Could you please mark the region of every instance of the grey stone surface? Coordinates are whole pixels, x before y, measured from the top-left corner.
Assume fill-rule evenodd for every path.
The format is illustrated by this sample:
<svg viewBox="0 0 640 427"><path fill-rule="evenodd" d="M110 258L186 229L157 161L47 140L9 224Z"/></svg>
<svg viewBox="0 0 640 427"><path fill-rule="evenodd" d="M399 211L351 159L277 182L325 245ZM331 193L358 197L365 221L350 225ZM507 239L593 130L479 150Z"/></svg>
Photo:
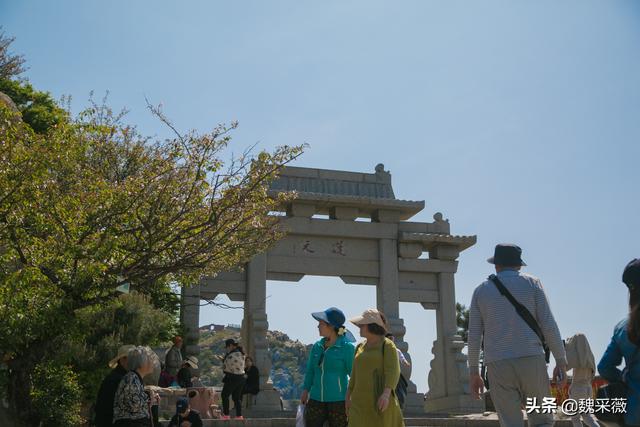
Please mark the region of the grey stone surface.
<svg viewBox="0 0 640 427"><path fill-rule="evenodd" d="M19 111L16 105L10 97L2 92L0 92L0 103L1 103L9 107L12 111L17 112Z"/></svg>

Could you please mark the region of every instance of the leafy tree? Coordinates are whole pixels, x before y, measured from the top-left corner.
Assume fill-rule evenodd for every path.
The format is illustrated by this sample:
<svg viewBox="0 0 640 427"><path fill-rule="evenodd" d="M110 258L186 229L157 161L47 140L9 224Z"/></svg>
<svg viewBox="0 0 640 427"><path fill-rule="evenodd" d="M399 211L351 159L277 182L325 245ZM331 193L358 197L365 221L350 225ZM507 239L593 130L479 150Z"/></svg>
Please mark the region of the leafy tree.
<svg viewBox="0 0 640 427"><path fill-rule="evenodd" d="M25 61L22 55L18 55L12 54L9 50L11 45L16 39L11 37L6 37L0 25L0 79L11 79L16 77L25 71L24 64Z"/></svg>
<svg viewBox="0 0 640 427"><path fill-rule="evenodd" d="M276 177L281 167L301 154L302 147L280 147L273 152L245 153L225 163L222 158L236 124L218 126L208 134L187 133L165 141L153 141L138 134L135 128L122 124L122 117L103 105L93 104L73 121L63 121L40 133L23 122L4 105L0 105L0 303L0 351L9 368L8 399L17 419L36 426L43 419L35 405L33 377L36 367L56 358L64 359L61 351L78 330L86 312L112 303L118 296L117 287L124 284L141 293L152 294L174 282L187 286L197 283L200 276L231 268L246 262L255 254L265 250L282 236L277 219L269 215L288 195L270 198L267 185ZM157 116L171 126L158 109L152 109Z"/></svg>
<svg viewBox="0 0 640 427"><path fill-rule="evenodd" d="M62 365L49 361L35 367L32 377L33 387L30 395L43 425L50 427L64 427L78 425L82 422L80 414L80 397L81 391L77 380L77 376L69 366Z"/></svg>
<svg viewBox="0 0 640 427"><path fill-rule="evenodd" d="M48 92L37 91L29 82L0 78L0 92L4 93L10 97L16 105L22 115L24 122L30 126L37 133L44 133L50 128L58 125L69 120L69 116L66 110L60 107Z"/></svg>
<svg viewBox="0 0 640 427"><path fill-rule="evenodd" d="M456 305L456 321L458 329L457 332L463 339L466 344L468 341L469 317L469 310L466 306L462 304L457 302Z"/></svg>
<svg viewBox="0 0 640 427"><path fill-rule="evenodd" d="M12 54L9 49L15 38L6 37L0 26L0 91L10 97L21 113L24 121L36 132L43 133L51 127L69 120L68 113L56 103L49 93L35 90L25 79L17 77L25 71L24 65L25 59L20 55Z"/></svg>
<svg viewBox="0 0 640 427"><path fill-rule="evenodd" d="M168 341L174 335L177 327L176 317L165 311L154 307L149 296L136 292L129 294L124 294L104 305L91 307L78 311L77 316L76 337L71 337L67 343L68 358L79 373L79 382L83 389L85 399L91 401L95 398L101 381L108 372L107 364L122 344L130 344L155 346Z"/></svg>

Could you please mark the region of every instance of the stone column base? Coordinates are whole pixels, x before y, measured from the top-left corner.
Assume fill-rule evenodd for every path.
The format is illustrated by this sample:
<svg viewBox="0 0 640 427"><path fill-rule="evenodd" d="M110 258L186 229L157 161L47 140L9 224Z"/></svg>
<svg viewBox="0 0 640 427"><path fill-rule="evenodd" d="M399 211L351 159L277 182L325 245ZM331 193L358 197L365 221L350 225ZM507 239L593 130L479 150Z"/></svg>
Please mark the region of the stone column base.
<svg viewBox="0 0 640 427"><path fill-rule="evenodd" d="M274 389L263 389L257 394L255 399L255 403L252 407L252 412L267 412L280 411L282 410L281 401L281 397L278 391Z"/></svg>
<svg viewBox="0 0 640 427"><path fill-rule="evenodd" d="M405 402L403 412L405 416L410 415L421 415L425 414L425 402L423 393L412 392L408 392L405 398Z"/></svg>
<svg viewBox="0 0 640 427"><path fill-rule="evenodd" d="M469 395L457 395L440 398L427 399L424 404L424 408L427 413L450 414L457 414L455 415L478 413L483 413L485 409L484 400L475 400Z"/></svg>

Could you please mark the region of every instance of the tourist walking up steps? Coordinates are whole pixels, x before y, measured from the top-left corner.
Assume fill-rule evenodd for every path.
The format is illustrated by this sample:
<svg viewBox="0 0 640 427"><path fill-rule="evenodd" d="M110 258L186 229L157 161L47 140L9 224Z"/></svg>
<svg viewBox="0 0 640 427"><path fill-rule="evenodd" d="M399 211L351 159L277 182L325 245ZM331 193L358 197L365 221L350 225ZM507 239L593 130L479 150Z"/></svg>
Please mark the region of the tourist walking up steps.
<svg viewBox="0 0 640 427"><path fill-rule="evenodd" d="M598 370L601 376L610 382L622 382L626 385L627 401L626 412L624 416L625 426L640 426L640 259L634 259L624 269L622 281L629 289L629 304L630 310L629 315L615 326L612 339L598 365ZM625 369L621 370L617 367L622 364L623 358L625 363Z"/></svg>
<svg viewBox="0 0 640 427"><path fill-rule="evenodd" d="M333 307L321 312L312 313L312 317L318 321L318 332L322 338L313 345L308 360L301 399L301 403L306 405L304 416L306 427L322 427L327 420L330 427L344 427L348 425L345 403L345 398L348 382L348 378L351 373L355 348L344 325L346 318L342 311Z"/></svg>
<svg viewBox="0 0 640 427"><path fill-rule="evenodd" d="M225 348L227 352L223 360L223 369L224 373L223 384L223 389L221 393L221 397L223 405L223 412L222 419L229 419L230 408L229 401L230 396L233 400L236 414L236 419L243 419L242 414L242 393L245 383L245 356L243 351L236 340L228 338L225 342Z"/></svg>
<svg viewBox="0 0 640 427"><path fill-rule="evenodd" d="M403 415L394 391L400 378L400 368L397 350L393 342L385 337L388 329L384 314L375 309L368 309L361 315L349 320L360 328L360 336L366 339L356 347L352 372L346 397L346 403L349 427L404 427Z"/></svg>
<svg viewBox="0 0 640 427"><path fill-rule="evenodd" d="M495 249L494 257L488 259L489 263L495 264L496 273L475 289L471 300L468 345L471 394L478 399L485 385L479 373L479 353L482 341L484 345L484 363L487 368L490 393L502 427L522 427L524 423L522 410L527 398L535 399L540 406L544 397L552 397L547 370L549 348L557 362L553 374L560 384L565 385L567 364L565 351L559 330L540 280L532 276L520 272L521 267L526 265L521 258L522 251L518 246L510 244L498 244ZM528 413L528 426L552 426L554 421L553 415L540 412Z"/></svg>
<svg viewBox="0 0 640 427"><path fill-rule="evenodd" d="M569 391L569 398L579 401L582 399L593 399L593 391L592 384L595 374L595 359L586 336L583 334L579 333L567 339L565 347L567 356L567 362L568 368L573 370L571 385ZM581 427L583 422L590 427L598 427L599 425L595 415L586 412L574 415L570 418L574 427Z"/></svg>

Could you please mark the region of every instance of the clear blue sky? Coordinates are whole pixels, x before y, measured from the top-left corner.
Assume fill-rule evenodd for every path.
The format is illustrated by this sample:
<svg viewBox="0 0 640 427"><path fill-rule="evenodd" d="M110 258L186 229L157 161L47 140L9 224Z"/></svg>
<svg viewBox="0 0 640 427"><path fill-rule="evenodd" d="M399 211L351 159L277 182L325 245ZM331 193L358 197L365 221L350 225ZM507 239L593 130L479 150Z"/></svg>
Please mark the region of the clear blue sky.
<svg viewBox="0 0 640 427"><path fill-rule="evenodd" d="M205 131L222 121L240 120L233 144L237 151L257 142L262 150L283 144L311 144L298 166L372 172L381 161L391 173L398 198L426 201L427 208L414 219L428 221L439 210L450 220L454 234L478 234L478 243L461 256L456 289L457 299L468 305L473 289L492 271L486 260L497 242L516 242L523 247L527 271L542 278L563 336L586 332L597 358L601 357L615 323L626 314L627 291L620 280L623 267L632 257L640 257L639 197L640 125L640 3L635 1L402 1L189 1L0 1L0 22L7 34L17 37L13 50L27 57L31 83L57 96L72 95L76 112L94 90L99 98L108 89L112 106L130 108L129 120L146 133L164 136L168 133L145 109L145 97L160 104L180 128ZM315 339L315 323L307 313L335 304L351 315L374 303L374 288L344 285L337 279L309 277L298 283L268 283L270 326L308 343ZM401 307L417 372L413 378L421 391L426 389L426 368L435 334L434 314L410 303ZM240 323L239 312L205 309L201 322Z"/></svg>

